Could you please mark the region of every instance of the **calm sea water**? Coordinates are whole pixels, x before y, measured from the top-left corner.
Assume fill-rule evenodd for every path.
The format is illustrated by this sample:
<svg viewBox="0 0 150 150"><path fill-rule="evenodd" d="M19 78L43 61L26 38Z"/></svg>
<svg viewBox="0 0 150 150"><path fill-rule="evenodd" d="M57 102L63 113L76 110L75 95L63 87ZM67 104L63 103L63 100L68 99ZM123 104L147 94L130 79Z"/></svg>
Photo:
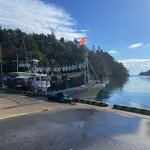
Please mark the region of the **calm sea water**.
<svg viewBox="0 0 150 150"><path fill-rule="evenodd" d="M131 77L120 79L110 79L110 84L106 86L103 90L100 91L96 99L104 102L108 102L110 106L113 106L114 104L118 104L122 105L131 106L142 108L150 109L150 77L146 76L131 76Z"/></svg>

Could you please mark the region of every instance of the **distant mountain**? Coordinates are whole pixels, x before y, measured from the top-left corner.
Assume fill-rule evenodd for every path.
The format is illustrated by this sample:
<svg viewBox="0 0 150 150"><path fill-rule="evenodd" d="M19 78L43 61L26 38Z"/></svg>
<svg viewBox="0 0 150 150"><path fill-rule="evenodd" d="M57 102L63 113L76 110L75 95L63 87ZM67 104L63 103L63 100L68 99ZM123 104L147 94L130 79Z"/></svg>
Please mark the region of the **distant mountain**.
<svg viewBox="0 0 150 150"><path fill-rule="evenodd" d="M140 72L139 75L141 75L150 76L150 70L149 70L145 72Z"/></svg>

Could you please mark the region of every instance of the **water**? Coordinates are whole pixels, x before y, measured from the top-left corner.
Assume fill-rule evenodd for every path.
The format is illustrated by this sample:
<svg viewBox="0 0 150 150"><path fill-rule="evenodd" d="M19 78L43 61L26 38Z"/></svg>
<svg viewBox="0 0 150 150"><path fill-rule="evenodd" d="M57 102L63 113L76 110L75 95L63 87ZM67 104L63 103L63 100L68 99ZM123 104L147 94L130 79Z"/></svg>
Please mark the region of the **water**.
<svg viewBox="0 0 150 150"><path fill-rule="evenodd" d="M104 89L99 92L97 97L96 99L104 102L108 102L110 106L113 106L114 104L118 104L122 105L131 106L148 109L150 109L150 76L131 76L131 77L119 79L115 79L111 78L110 80L110 84L105 87Z"/></svg>

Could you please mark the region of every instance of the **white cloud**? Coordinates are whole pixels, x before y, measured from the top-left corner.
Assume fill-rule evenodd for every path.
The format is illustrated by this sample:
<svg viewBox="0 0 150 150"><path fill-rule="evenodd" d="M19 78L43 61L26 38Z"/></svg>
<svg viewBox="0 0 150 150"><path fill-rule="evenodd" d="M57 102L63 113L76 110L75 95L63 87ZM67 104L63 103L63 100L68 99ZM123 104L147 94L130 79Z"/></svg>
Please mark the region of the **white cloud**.
<svg viewBox="0 0 150 150"><path fill-rule="evenodd" d="M139 47L143 45L143 43L135 43L137 44L133 44L128 47L129 48L135 48Z"/></svg>
<svg viewBox="0 0 150 150"><path fill-rule="evenodd" d="M118 62L122 62L127 69L128 69L130 74L133 75L139 74L141 71L145 71L150 70L150 59L127 59L125 60L118 60Z"/></svg>
<svg viewBox="0 0 150 150"><path fill-rule="evenodd" d="M118 52L114 50L110 50L108 53L114 54Z"/></svg>
<svg viewBox="0 0 150 150"><path fill-rule="evenodd" d="M42 33L46 34L50 34L52 30L54 31L57 38L63 37L66 39L73 40L74 38L78 38L85 37L85 30L81 30L79 31L75 29L76 23L76 21L71 17L69 13L68 13L63 9L59 7L52 4L48 4L43 2L40 0L0 0L0 26L4 28L9 28L14 29L19 28L23 31L29 33L38 33L38 34Z"/></svg>
<svg viewBox="0 0 150 150"><path fill-rule="evenodd" d="M84 32L88 32L90 30L86 29L82 29L79 31Z"/></svg>

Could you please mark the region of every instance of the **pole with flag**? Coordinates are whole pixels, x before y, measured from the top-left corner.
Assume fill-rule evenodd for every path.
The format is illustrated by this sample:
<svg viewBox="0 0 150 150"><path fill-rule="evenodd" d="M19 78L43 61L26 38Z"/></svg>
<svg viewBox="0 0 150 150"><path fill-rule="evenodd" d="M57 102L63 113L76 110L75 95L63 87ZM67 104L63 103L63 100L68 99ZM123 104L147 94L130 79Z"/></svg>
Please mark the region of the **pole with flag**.
<svg viewBox="0 0 150 150"><path fill-rule="evenodd" d="M85 60L84 64L85 62L84 69L84 84L86 85L87 80L86 82L86 77L88 74L88 84L89 82L89 74L88 61L88 53L85 47L86 46L84 46L85 56ZM84 37L80 40L79 45L84 45L85 45L85 38Z"/></svg>

